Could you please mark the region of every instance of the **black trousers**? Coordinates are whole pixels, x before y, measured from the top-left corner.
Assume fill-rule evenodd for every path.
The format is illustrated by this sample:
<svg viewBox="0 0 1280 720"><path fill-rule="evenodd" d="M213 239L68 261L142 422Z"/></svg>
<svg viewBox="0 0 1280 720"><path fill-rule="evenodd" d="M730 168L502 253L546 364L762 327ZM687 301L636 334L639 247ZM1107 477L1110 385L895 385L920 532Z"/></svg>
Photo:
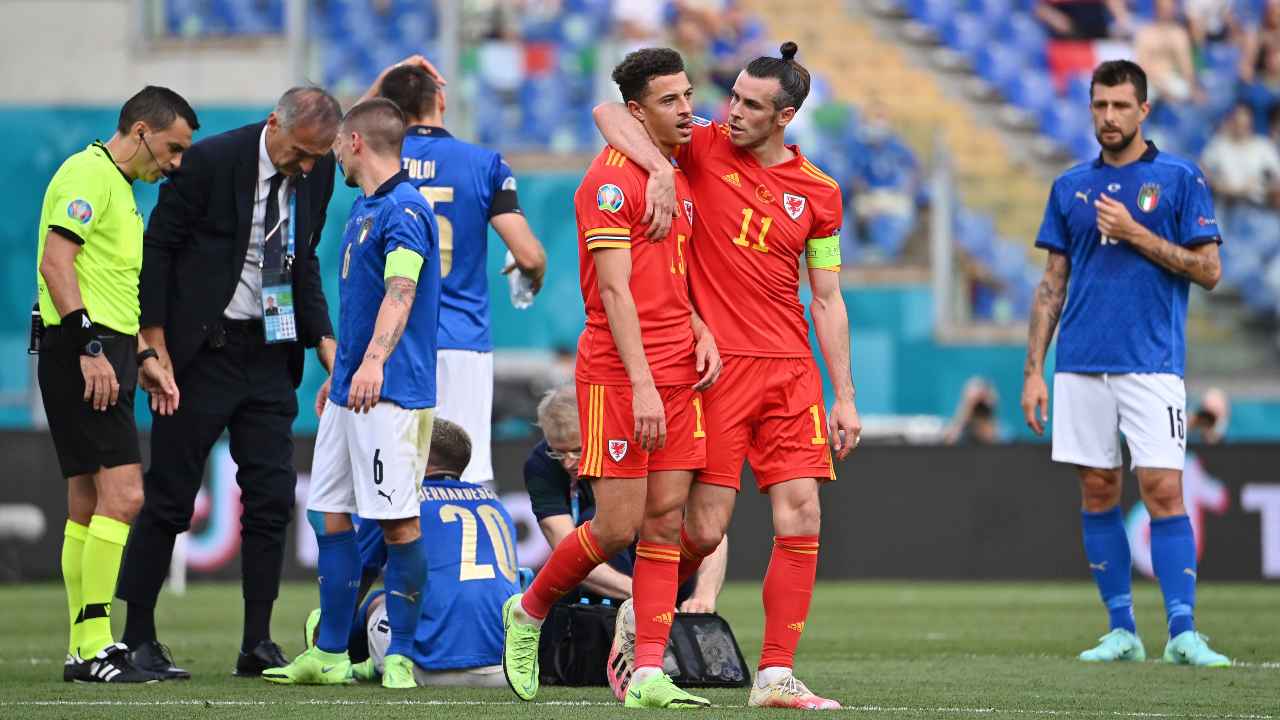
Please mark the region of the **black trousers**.
<svg viewBox="0 0 1280 720"><path fill-rule="evenodd" d="M268 609L278 595L287 529L294 507L296 476L293 461L292 424L299 410L288 364L288 345L265 345L259 328L256 332L228 329L224 348L204 348L177 379L181 395L179 411L168 417L155 415L151 437L151 464L144 476L145 503L132 528L116 592L125 602L153 608L169 567L176 535L189 529L195 501L212 445L228 429L231 455L237 466L237 481L242 495L241 550L243 592L246 605L266 603Z"/></svg>

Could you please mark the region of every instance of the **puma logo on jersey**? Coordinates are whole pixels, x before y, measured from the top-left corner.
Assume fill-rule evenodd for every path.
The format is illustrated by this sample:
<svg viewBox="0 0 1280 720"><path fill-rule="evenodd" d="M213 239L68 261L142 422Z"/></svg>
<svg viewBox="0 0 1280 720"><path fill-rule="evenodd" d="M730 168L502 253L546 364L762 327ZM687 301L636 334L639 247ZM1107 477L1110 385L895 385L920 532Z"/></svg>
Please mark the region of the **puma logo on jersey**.
<svg viewBox="0 0 1280 720"><path fill-rule="evenodd" d="M1084 203L1087 205L1089 204L1088 197L1092 190L1091 188L1084 191L1075 191L1075 197L1080 199Z"/></svg>
<svg viewBox="0 0 1280 720"><path fill-rule="evenodd" d="M652 621L658 623L669 626L673 624L673 612L664 612L652 618Z"/></svg>
<svg viewBox="0 0 1280 720"><path fill-rule="evenodd" d="M392 590L389 595L402 598L412 603L416 603L420 592L408 593Z"/></svg>
<svg viewBox="0 0 1280 720"><path fill-rule="evenodd" d="M726 182L736 187L741 187L740 175L736 172L733 172L722 176L722 179Z"/></svg>
<svg viewBox="0 0 1280 720"><path fill-rule="evenodd" d="M805 625L805 621L801 621L796 623L791 623L787 625L787 628L794 631L798 633L803 633Z"/></svg>

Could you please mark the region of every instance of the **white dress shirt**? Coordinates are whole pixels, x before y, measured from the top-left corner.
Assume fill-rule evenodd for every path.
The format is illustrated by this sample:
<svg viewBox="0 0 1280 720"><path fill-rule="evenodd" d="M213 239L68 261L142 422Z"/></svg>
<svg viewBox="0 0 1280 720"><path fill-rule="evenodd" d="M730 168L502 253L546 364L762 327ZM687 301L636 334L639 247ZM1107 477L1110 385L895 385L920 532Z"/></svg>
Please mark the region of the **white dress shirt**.
<svg viewBox="0 0 1280 720"><path fill-rule="evenodd" d="M233 296L224 313L225 318L238 320L251 319L261 319L263 315L261 304L262 274L260 264L262 260L265 234L264 222L267 199L270 189L270 180L278 172L269 157L266 146L266 128L264 126L259 145L257 182L254 193L254 202L249 242L241 275ZM286 226L289 220L289 205L287 200L290 184L288 180L280 184L278 202L280 222Z"/></svg>

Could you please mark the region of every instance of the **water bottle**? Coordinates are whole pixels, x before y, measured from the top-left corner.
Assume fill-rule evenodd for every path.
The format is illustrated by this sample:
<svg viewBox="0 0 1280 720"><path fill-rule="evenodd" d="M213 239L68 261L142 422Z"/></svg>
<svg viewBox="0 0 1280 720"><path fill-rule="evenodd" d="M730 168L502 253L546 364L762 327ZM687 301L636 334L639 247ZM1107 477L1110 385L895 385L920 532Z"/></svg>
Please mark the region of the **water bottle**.
<svg viewBox="0 0 1280 720"><path fill-rule="evenodd" d="M45 327L40 312L39 303L38 301L33 304L31 312L31 321L28 354L34 355L40 352L42 340L45 331Z"/></svg>
<svg viewBox="0 0 1280 720"><path fill-rule="evenodd" d="M528 308L533 304L534 296L531 279L520 269L516 267L506 275L509 283L511 302L514 308L523 310ZM512 254L508 249L504 262L504 267L511 267L516 263Z"/></svg>

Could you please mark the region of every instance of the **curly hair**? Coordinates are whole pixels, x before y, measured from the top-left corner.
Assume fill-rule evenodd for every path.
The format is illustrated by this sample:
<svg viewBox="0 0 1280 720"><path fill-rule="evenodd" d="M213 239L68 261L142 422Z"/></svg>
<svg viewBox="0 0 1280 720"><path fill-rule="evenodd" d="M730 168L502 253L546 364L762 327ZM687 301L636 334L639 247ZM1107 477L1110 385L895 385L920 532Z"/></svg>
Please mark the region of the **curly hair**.
<svg viewBox="0 0 1280 720"><path fill-rule="evenodd" d="M686 71L682 58L678 52L669 48L645 48L629 53L624 59L612 72L612 78L619 88L624 102L641 101L647 93L649 81L656 77L672 75Z"/></svg>

